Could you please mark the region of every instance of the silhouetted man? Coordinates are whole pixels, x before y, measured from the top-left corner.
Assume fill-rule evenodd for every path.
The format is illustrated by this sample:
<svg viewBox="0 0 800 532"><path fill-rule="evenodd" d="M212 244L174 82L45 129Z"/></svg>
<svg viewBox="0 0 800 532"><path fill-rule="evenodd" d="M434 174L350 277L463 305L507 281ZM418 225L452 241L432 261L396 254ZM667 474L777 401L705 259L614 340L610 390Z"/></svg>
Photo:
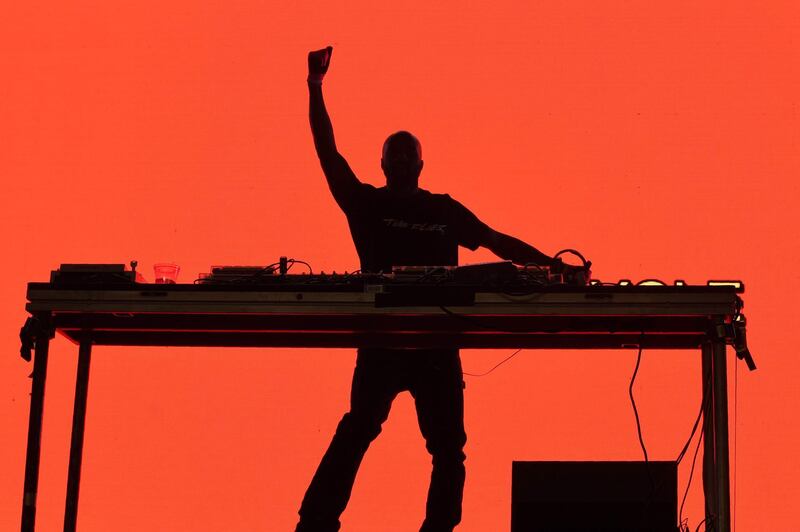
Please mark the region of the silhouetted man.
<svg viewBox="0 0 800 532"><path fill-rule="evenodd" d="M465 474L463 449L466 439L463 422L463 381L458 349L392 349L388 346L380 349L359 349L352 383L350 411L344 415L306 493L299 512L300 521L295 532L327 532L340 530L339 517L347 505L358 468L369 445L380 433L382 423L387 419L393 399L402 391L408 390L414 398L420 429L432 458L432 471L422 532L451 531L460 522L462 497ZM381 167L386 177L386 186L379 188L360 182L336 147L332 126L322 96L322 81L329 65L332 47L308 53L310 121L316 151L333 197L346 215L363 272L391 272L392 266L413 265L457 265L459 244L472 250L484 246L502 258L520 264L552 265L555 261L524 242L491 229L466 208L446 194L433 194L418 187L418 178L423 167L420 143L410 132L400 131L389 136L383 145Z"/></svg>

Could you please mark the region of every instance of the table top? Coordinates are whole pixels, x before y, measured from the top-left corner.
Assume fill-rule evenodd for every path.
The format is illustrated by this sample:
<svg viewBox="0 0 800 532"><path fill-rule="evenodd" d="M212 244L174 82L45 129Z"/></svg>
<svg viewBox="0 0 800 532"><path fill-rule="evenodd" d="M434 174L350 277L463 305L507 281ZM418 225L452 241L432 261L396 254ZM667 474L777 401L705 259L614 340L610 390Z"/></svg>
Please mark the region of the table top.
<svg viewBox="0 0 800 532"><path fill-rule="evenodd" d="M345 282L278 282L268 285L98 283L64 284L28 283L28 312L51 320L55 330L75 343L88 336L95 345L150 345L268 347L386 347L409 348L438 347L481 348L505 347L614 349L636 346L671 349L695 348L717 333L717 325L733 320L741 308L741 286L556 286L522 290L470 285L379 282L349 279Z"/></svg>

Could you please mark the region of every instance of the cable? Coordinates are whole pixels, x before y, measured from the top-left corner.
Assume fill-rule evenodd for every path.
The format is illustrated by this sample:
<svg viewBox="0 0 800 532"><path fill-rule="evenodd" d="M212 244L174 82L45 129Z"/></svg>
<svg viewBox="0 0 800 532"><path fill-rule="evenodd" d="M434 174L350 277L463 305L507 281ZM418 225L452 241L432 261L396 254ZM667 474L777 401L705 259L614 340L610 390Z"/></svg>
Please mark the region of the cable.
<svg viewBox="0 0 800 532"><path fill-rule="evenodd" d="M699 523L695 530L695 532L699 532L701 526L709 520L709 519L707 516L704 520ZM712 517L711 524L712 528L710 529L713 531L715 527L714 524L713 518Z"/></svg>
<svg viewBox="0 0 800 532"><path fill-rule="evenodd" d="M637 375L641 360L642 352L642 338L640 338L639 346L635 368L629 386L629 394L635 417L637 429L637 433L644 457L646 468L651 489L646 500L646 503L642 511L642 523L647 519L647 511L651 504L656 491L656 487L653 477L646 447L643 439L640 420L633 393L633 386Z"/></svg>
<svg viewBox="0 0 800 532"><path fill-rule="evenodd" d="M707 406L706 402L710 400L710 394L703 393L704 396L701 400L700 410L692 428L689 438L676 459L676 464L679 465L690 445L705 410ZM705 389L709 389L711 385L711 375L708 376Z"/></svg>
<svg viewBox="0 0 800 532"><path fill-rule="evenodd" d="M480 374L474 374L465 372L461 372L465 375L475 377L481 377L487 375L492 372L498 367L506 362L518 354L523 348L519 348L509 356L497 364L488 371L484 373Z"/></svg>
<svg viewBox="0 0 800 532"><path fill-rule="evenodd" d="M684 506L691 484L695 467L697 455L699 451L700 445L703 440L704 434L704 424L701 429L694 455L693 456L692 463L686 489L683 496L680 507L679 516L679 520L682 524L683 520L683 510ZM686 529L688 531L688 523Z"/></svg>
<svg viewBox="0 0 800 532"><path fill-rule="evenodd" d="M469 317L455 313L440 304L440 309L450 316L454 317L473 324L481 328L492 330L503 330L484 325L477 321ZM492 372L498 367L517 355L523 348L519 348L510 355L497 364L488 371L481 374L474 374L465 372L461 372L465 375L476 377L481 377L487 375Z"/></svg>
<svg viewBox="0 0 800 532"><path fill-rule="evenodd" d="M555 254L553 258L558 258L561 254L569 253L574 255L578 257L582 262L585 268L589 263L581 253L574 249L568 248L560 251Z"/></svg>
<svg viewBox="0 0 800 532"><path fill-rule="evenodd" d="M633 393L633 386L637 375L641 360L642 351L642 347L640 342L635 368L629 386L629 396L632 404L636 422L638 438L642 449L645 461L649 469L649 460L642 434L640 420ZM651 487L654 487L651 476Z"/></svg>
<svg viewBox="0 0 800 532"><path fill-rule="evenodd" d="M344 276L344 279L348 279L354 276L358 275L362 273L362 269L358 269L348 273L346 272Z"/></svg>
<svg viewBox="0 0 800 532"><path fill-rule="evenodd" d="M686 452L688 449L695 434L701 418L702 418L705 407L705 400L701 400L701 409L699 414L694 423L689 437L686 443L679 454L676 460L676 465L679 465L684 457Z"/></svg>
<svg viewBox="0 0 800 532"><path fill-rule="evenodd" d="M679 465L684 457L686 452L690 446L698 427L701 427L700 435L693 459L689 478L687 482L687 486L680 507L679 518L680 526L686 524L685 528L681 529L681 532L689 532L688 523L688 518L684 521L682 514L685 501L691 484L697 453L704 434L704 428L705 424L701 425L699 423L704 414L711 399L711 394L705 392L710 389L712 381L712 376L710 373L706 380L702 397L700 411L693 425L689 438L676 459L676 465Z"/></svg>
<svg viewBox="0 0 800 532"><path fill-rule="evenodd" d="M287 271L296 263L302 264L309 268L309 275L313 275L313 270L311 266L306 262L301 260L291 259L287 259L288 267Z"/></svg>

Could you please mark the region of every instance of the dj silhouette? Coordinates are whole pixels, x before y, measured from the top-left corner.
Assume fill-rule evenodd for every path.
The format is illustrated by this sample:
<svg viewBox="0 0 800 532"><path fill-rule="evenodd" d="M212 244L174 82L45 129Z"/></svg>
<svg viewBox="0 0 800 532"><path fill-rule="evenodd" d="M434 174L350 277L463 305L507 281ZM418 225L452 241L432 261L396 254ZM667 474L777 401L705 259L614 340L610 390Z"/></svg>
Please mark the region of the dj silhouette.
<svg viewBox="0 0 800 532"><path fill-rule="evenodd" d="M432 458L432 469L422 532L451 531L460 521L465 472L462 371L458 349L400 349L387 347L378 349L359 349L352 382L350 411L344 415L303 499L296 532L326 532L340 530L339 517L347 505L358 468L369 445L380 433L382 423L387 419L393 399L402 391L408 390L414 399L420 429ZM392 266L413 265L457 265L459 245L474 250L483 245L500 257L518 264L552 265L559 262L519 240L491 229L461 204L446 194L434 194L418 187L418 178L423 167L420 142L408 131L398 131L387 138L382 149L381 167L386 177L386 186L379 188L360 182L336 146L331 122L323 101L322 82L330 62L332 47L308 54L308 83L310 98L310 122L316 151L333 197L346 216L363 272L391 272Z"/></svg>

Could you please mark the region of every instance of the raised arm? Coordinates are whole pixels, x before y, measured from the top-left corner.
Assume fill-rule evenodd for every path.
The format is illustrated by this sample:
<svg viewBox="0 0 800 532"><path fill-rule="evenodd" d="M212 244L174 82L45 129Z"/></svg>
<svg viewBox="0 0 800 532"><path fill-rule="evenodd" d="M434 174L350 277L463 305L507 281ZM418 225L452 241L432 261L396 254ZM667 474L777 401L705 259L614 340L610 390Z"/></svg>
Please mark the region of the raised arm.
<svg viewBox="0 0 800 532"><path fill-rule="evenodd" d="M310 52L308 58L309 117L315 148L330 189L336 200L341 206L351 197L359 182L357 178L346 161L337 150L331 121L324 102L322 90L322 82L328 68L332 51L332 46L324 49Z"/></svg>
<svg viewBox="0 0 800 532"><path fill-rule="evenodd" d="M322 82L328 68L332 51L332 46L324 49L310 52L308 56L308 64L309 116L312 133L317 154L320 158L333 156L337 153L332 125L324 103L322 91Z"/></svg>

